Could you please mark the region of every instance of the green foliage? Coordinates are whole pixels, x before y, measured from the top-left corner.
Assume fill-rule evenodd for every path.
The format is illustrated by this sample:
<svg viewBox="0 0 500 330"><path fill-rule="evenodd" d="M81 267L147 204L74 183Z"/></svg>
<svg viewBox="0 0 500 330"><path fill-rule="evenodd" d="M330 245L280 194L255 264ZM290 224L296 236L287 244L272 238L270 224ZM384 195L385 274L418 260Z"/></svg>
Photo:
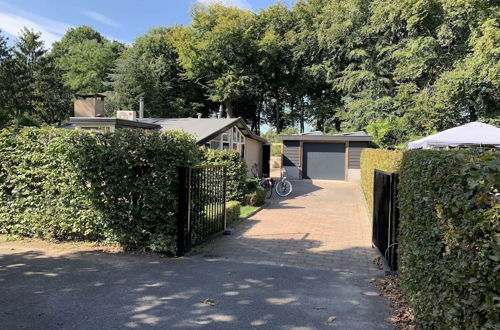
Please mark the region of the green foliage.
<svg viewBox="0 0 500 330"><path fill-rule="evenodd" d="M42 129L26 128L19 131L2 130L0 136L0 232L10 234L61 240L84 240L118 242L125 246L150 249L156 251L174 251L176 238L177 166L192 165L198 161L199 152L193 139L185 133L175 132L162 133L151 131L121 129L113 133L96 133L80 130Z"/></svg>
<svg viewBox="0 0 500 330"><path fill-rule="evenodd" d="M498 191L500 190L500 155L499 151L459 150L446 152L420 150L406 152L402 161L399 188L399 204L401 216L399 234L399 269L404 290L416 317L416 324L423 329L496 329L500 322L498 268L500 257L500 244L498 239L500 232L500 207Z"/></svg>
<svg viewBox="0 0 500 330"><path fill-rule="evenodd" d="M141 96L145 98L145 116L163 118L196 116L197 111L208 115L205 106L206 100L203 89L192 80L188 80L182 77L184 72L178 63L177 53L170 40L173 28L160 27L150 30L145 34L136 39L132 47L123 52L116 62L116 67L111 75L113 89L116 94L114 101L120 109L137 109L138 101Z"/></svg>
<svg viewBox="0 0 500 330"><path fill-rule="evenodd" d="M245 205L254 206L261 206L265 204L266 197L267 193L267 190L259 186L257 186L254 191L250 192L245 195Z"/></svg>
<svg viewBox="0 0 500 330"><path fill-rule="evenodd" d="M362 187L368 207L371 213L373 210L373 201L374 179L374 170L377 169L389 172L399 172L400 164L403 156L403 152L367 148L362 151L360 160L361 182Z"/></svg>
<svg viewBox="0 0 500 330"><path fill-rule="evenodd" d="M175 31L172 38L179 55L179 61L186 71L186 75L192 79L205 81L208 95L212 101L225 103L228 114L233 117L233 105L236 100L246 94L251 93L252 86L257 84L256 78L251 59L255 58L257 49L254 45L255 41L252 34L252 25L255 17L252 12L238 9L234 7L226 7L220 4L215 4L208 6L201 5L194 7L190 27L180 28Z"/></svg>
<svg viewBox="0 0 500 330"><path fill-rule="evenodd" d="M243 201L246 187L246 180L247 166L245 161L243 160L238 152L234 150L224 150L203 148L203 164L208 165L227 165L226 201Z"/></svg>
<svg viewBox="0 0 500 330"><path fill-rule="evenodd" d="M271 156L274 157L280 157L281 155L281 151L282 145L280 144L272 144L271 147Z"/></svg>
<svg viewBox="0 0 500 330"><path fill-rule="evenodd" d="M227 202L226 203L226 224L228 225L233 224L239 220L240 216L241 203L237 201L229 201Z"/></svg>
<svg viewBox="0 0 500 330"><path fill-rule="evenodd" d="M85 93L101 93L107 91L109 80L108 76L114 65L114 61L124 49L124 46L116 42L111 42L105 38L99 33L88 26L82 26L68 30L61 40L54 44L51 54L56 62L57 68L63 72L62 79L65 86L74 92Z"/></svg>
<svg viewBox="0 0 500 330"><path fill-rule="evenodd" d="M0 126L16 125L28 118L41 123L59 123L68 116L70 107L69 100L70 96L69 91L62 85L61 74L55 67L53 58L48 56L40 34L27 29L22 29L13 49L5 49L3 61L0 53L0 79L5 82L0 89L0 115L1 119Z"/></svg>

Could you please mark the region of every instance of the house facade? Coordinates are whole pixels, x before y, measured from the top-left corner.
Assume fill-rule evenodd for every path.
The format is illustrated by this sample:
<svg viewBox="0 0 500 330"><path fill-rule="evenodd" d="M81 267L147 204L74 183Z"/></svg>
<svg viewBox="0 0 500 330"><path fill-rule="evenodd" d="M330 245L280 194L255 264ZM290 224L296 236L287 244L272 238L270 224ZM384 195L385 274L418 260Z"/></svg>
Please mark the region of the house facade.
<svg viewBox="0 0 500 330"><path fill-rule="evenodd" d="M78 95L77 97L74 110L75 116L70 118L70 124L61 127L68 129L85 129L112 132L120 128L135 128L165 131L172 130L178 130L186 132L194 137L198 146L207 148L224 150L229 149L237 151L245 161L248 169L247 174L249 178L253 176L251 169L254 164L258 164L258 176L269 175L269 166L270 146L266 140L251 131L242 118L202 118L200 114L197 118L136 118L135 111L119 111L116 117L102 117L104 106L104 96L100 94Z"/></svg>

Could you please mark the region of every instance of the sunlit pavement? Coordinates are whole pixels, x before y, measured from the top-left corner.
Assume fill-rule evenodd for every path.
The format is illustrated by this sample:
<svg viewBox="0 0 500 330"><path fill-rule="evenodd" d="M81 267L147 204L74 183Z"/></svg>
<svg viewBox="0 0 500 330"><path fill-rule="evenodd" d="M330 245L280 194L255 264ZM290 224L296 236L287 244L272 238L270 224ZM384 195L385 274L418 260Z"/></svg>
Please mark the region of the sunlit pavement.
<svg viewBox="0 0 500 330"><path fill-rule="evenodd" d="M388 302L369 284L370 278L383 275L373 267L372 259L375 255L370 245L369 224L359 187L355 183L335 182L294 182L294 196L285 199L275 198L268 207L235 228L234 235L218 237L203 247L203 252L195 256L176 259L137 255L116 254L88 251L55 252L28 246L11 248L6 243L0 244L0 329L59 329L159 328L256 329L379 329L390 328Z"/></svg>

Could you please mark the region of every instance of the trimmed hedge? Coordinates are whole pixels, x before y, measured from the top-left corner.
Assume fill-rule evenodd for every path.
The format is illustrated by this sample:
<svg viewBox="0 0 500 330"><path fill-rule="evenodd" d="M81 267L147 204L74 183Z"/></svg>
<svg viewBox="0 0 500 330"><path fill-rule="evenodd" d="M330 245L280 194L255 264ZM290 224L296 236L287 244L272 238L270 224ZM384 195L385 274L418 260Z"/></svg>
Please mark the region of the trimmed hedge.
<svg viewBox="0 0 500 330"><path fill-rule="evenodd" d="M405 152L400 173L399 194L400 213L399 256L400 271L402 284L411 306L415 313L417 325L423 329L492 329L500 324L499 296L500 281L498 275L500 253L500 153L496 151L436 151L421 150Z"/></svg>
<svg viewBox="0 0 500 330"><path fill-rule="evenodd" d="M227 165L226 201L237 201L242 202L244 199L246 184L246 179L247 167L246 162L242 159L240 154L235 150L224 150L203 148L203 164L208 165Z"/></svg>
<svg viewBox="0 0 500 330"><path fill-rule="evenodd" d="M137 248L147 248L154 251L174 251L175 247L177 191L177 166L195 164L199 158L199 151L191 136L180 132L161 133L152 131L119 129L114 133L98 133L81 130L45 129L26 128L20 131L0 131L0 232L48 239L67 240L83 240L117 242L125 246Z"/></svg>
<svg viewBox="0 0 500 330"><path fill-rule="evenodd" d="M261 206L265 204L266 197L267 193L267 190L262 187L258 186L259 187L256 187L254 191L245 195L245 205L256 206Z"/></svg>
<svg viewBox="0 0 500 330"><path fill-rule="evenodd" d="M237 201L228 201L230 202L226 202L226 221L227 225L229 225L239 220L240 216L240 213L241 203Z"/></svg>
<svg viewBox="0 0 500 330"><path fill-rule="evenodd" d="M362 187L370 212L373 212L373 200L374 178L374 170L377 169L389 172L398 172L401 161L403 156L403 152L366 148L362 151L360 160L361 182Z"/></svg>

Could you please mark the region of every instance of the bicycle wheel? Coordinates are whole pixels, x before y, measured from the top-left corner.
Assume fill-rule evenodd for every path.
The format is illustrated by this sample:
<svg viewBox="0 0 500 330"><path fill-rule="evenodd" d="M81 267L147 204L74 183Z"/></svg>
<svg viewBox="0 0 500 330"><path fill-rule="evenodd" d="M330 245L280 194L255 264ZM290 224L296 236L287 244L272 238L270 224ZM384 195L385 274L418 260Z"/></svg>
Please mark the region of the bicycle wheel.
<svg viewBox="0 0 500 330"><path fill-rule="evenodd" d="M287 180L282 180L284 181L279 181L276 185L275 189L277 194L282 197L285 197L289 195L292 191L292 184Z"/></svg>

